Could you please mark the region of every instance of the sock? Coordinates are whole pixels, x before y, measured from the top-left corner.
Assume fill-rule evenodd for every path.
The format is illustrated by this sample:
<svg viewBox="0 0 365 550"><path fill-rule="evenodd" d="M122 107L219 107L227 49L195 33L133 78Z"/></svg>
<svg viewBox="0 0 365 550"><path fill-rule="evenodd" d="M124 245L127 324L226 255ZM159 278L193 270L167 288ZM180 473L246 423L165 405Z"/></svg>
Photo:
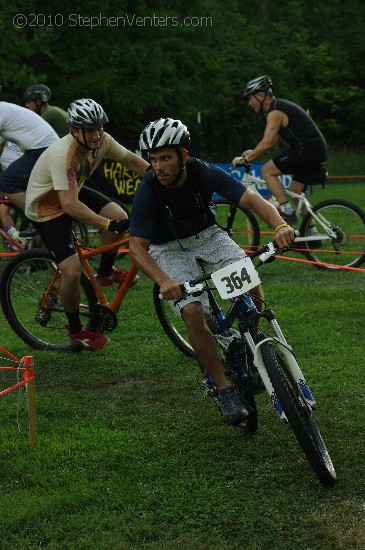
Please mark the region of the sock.
<svg viewBox="0 0 365 550"><path fill-rule="evenodd" d="M115 258L116 257L116 253L109 254L105 253L101 255L100 263L98 271L101 275L105 275L109 273L113 267Z"/></svg>
<svg viewBox="0 0 365 550"><path fill-rule="evenodd" d="M295 211L294 210L290 203L288 201L279 205L280 211L286 214L291 214Z"/></svg>
<svg viewBox="0 0 365 550"><path fill-rule="evenodd" d="M79 315L79 310L78 308L75 312L69 313L65 312L67 317L68 321L69 332L74 335L78 333L82 328L82 326Z"/></svg>

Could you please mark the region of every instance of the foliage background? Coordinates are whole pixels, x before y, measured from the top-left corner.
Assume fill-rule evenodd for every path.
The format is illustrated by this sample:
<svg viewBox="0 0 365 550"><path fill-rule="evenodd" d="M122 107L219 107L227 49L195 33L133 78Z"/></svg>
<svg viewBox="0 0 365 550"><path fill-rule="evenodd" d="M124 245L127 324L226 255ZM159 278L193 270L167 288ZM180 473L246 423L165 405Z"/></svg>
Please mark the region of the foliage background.
<svg viewBox="0 0 365 550"><path fill-rule="evenodd" d="M365 42L363 38L365 5L361 0L317 2L313 0L284 0L280 2L269 0L227 0L223 3L209 0L188 0L181 4L167 0L107 1L103 0L75 3L71 1L41 3L31 0L25 4L16 0L0 9L0 72L3 88L2 99L21 104L25 87L42 81L51 87L54 104L66 108L71 101L79 97L92 97L103 105L110 118L108 131L128 147L137 147L140 132L149 121L162 116L180 118L189 126L194 138L192 154L200 153L205 160L225 161L256 143L261 135L264 121L251 112L240 97L247 80L266 73L273 79L275 96L296 101L308 110L325 135L331 147L358 150L365 130L365 104L363 91L365 83ZM15 28L13 19L16 14L25 14L28 22L23 28ZM183 24L183 17L194 18L190 26ZM208 18L206 23L198 24L198 17ZM202 114L198 125L198 112Z"/></svg>

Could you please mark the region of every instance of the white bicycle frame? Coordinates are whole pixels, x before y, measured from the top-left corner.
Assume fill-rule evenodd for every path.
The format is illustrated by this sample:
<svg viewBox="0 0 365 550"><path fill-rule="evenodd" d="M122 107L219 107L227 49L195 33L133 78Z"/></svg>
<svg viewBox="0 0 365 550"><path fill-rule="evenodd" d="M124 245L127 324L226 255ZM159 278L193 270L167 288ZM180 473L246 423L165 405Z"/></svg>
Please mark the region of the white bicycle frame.
<svg viewBox="0 0 365 550"><path fill-rule="evenodd" d="M304 242L322 241L336 238L336 234L332 229L330 223L322 216L313 212L312 206L306 196L305 192L297 193L285 188L286 193L290 198L299 200L298 202L295 214L298 220L304 207L318 223L323 228L324 233L313 235L309 235L305 237L295 237L295 243ZM259 185L263 188L268 189L266 182L262 179L251 175L245 172L241 181L245 184L245 186L258 194L260 194L255 185ZM276 208L279 204L275 201Z"/></svg>

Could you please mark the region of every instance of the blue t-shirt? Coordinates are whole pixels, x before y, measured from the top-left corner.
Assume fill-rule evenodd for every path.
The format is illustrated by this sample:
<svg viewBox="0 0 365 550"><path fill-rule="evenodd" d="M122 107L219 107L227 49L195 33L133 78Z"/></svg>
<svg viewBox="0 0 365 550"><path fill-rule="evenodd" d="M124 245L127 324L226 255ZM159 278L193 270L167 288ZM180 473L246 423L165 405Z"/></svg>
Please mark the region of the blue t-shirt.
<svg viewBox="0 0 365 550"><path fill-rule="evenodd" d="M186 165L187 178L182 187L176 188L167 188L161 185L154 174L143 179L138 187L134 198L131 216L130 235L148 240L154 244L160 244L195 235L215 223L215 215L209 207L213 194L217 193L232 203L237 204L247 188L240 182L215 165L190 157Z"/></svg>

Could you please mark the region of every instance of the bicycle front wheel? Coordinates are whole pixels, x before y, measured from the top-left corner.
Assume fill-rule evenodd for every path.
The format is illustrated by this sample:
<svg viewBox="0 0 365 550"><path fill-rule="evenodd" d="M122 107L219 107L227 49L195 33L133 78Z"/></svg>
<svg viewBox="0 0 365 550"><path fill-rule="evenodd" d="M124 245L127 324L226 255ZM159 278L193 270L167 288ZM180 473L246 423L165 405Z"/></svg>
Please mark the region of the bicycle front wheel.
<svg viewBox="0 0 365 550"><path fill-rule="evenodd" d="M301 448L315 473L324 486L331 487L336 483L336 473L323 439L313 419L311 410L305 399L299 386L293 378L289 367L284 356L280 352L279 350L268 343L262 344L262 358L276 395L284 411L288 421L298 441Z"/></svg>
<svg viewBox="0 0 365 550"><path fill-rule="evenodd" d="M185 324L183 320L176 315L167 301L160 297L159 287L155 282L153 289L153 296L154 304L157 316L163 329L174 345L187 356L194 358L196 358L195 352L191 345L190 345Z"/></svg>
<svg viewBox="0 0 365 550"><path fill-rule="evenodd" d="M242 248L246 250L255 249L259 246L260 238L260 230L259 225L253 213L249 210L243 209L230 203L224 199L219 199L215 201L214 200L216 221L219 226L228 233L237 244Z"/></svg>
<svg viewBox="0 0 365 550"><path fill-rule="evenodd" d="M313 208L314 218L309 211L303 220L300 230L301 237L308 237L315 226L321 237L320 245L315 244L319 241L310 241L302 243L303 253L309 260L315 262L315 266L322 269L337 270L343 267L359 267L365 260L365 213L354 204L348 201L337 199L333 199L318 203ZM318 262L333 265L317 265Z"/></svg>
<svg viewBox="0 0 365 550"><path fill-rule="evenodd" d="M60 299L58 290L61 284L61 276L59 272L55 278L57 267L47 250L34 249L19 254L12 259L4 269L0 283L0 296L1 304L6 320L17 335L26 343L36 349L42 349L54 351L70 351L76 349L70 344L66 328L67 320ZM96 303L96 294L86 275L82 273L80 285L80 316L85 319L83 324L88 326L92 310ZM41 308L42 300L47 289L46 306Z"/></svg>

